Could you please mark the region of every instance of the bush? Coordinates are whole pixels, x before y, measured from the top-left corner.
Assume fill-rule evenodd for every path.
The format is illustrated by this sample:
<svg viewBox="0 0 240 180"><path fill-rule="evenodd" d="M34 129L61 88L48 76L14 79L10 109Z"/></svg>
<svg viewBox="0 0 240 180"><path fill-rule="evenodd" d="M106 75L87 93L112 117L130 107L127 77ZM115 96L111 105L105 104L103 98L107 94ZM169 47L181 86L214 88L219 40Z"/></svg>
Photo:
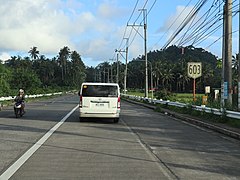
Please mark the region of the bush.
<svg viewBox="0 0 240 180"><path fill-rule="evenodd" d="M8 96L9 95L10 87L8 83L6 81L2 80L0 86L0 97L3 96Z"/></svg>
<svg viewBox="0 0 240 180"><path fill-rule="evenodd" d="M175 94L171 92L166 89L162 89L164 90L160 90L155 92L155 96L157 99L161 99L166 100L176 101L176 95Z"/></svg>

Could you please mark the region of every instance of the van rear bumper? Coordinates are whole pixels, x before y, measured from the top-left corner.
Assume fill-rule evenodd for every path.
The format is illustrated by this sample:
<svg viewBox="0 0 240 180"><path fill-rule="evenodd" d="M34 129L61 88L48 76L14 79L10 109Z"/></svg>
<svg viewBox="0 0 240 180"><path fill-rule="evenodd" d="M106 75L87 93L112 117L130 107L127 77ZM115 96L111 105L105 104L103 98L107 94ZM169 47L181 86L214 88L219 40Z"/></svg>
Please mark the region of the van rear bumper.
<svg viewBox="0 0 240 180"><path fill-rule="evenodd" d="M80 114L79 117L83 117L88 118L86 117L93 118L119 118L120 114L120 111L116 113L96 113L82 112L80 110Z"/></svg>

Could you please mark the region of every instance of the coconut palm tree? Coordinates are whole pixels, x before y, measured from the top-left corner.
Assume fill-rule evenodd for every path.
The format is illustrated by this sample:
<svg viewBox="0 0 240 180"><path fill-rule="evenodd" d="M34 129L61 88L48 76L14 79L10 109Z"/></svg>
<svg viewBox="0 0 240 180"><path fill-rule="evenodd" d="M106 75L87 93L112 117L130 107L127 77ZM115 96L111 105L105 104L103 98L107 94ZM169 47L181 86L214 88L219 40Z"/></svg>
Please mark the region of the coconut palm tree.
<svg viewBox="0 0 240 180"><path fill-rule="evenodd" d="M70 49L66 46L64 46L61 50L60 48L59 56L58 56L60 63L60 65L62 69L62 80L64 80L64 74L66 77L67 71L67 66L66 68L67 64L67 61L70 55Z"/></svg>
<svg viewBox="0 0 240 180"><path fill-rule="evenodd" d="M72 78L72 84L76 87L80 87L80 84L84 81L86 77L85 70L85 66L81 59L81 55L75 51L73 51L70 56L70 57L72 61L71 66L71 70L72 70L70 74L71 74Z"/></svg>
<svg viewBox="0 0 240 180"><path fill-rule="evenodd" d="M38 59L39 53L40 52L36 49L38 48L34 46L29 50L28 54L29 53L31 58L33 59L31 60L35 60Z"/></svg>
<svg viewBox="0 0 240 180"><path fill-rule="evenodd" d="M172 82L174 78L174 76L173 69L171 67L167 67L163 72L162 79L163 86L164 84L166 88L171 91L172 89L171 81Z"/></svg>
<svg viewBox="0 0 240 180"><path fill-rule="evenodd" d="M157 85L157 87L159 87L159 83L161 82L159 82L163 75L163 70L164 70L163 66L164 68L164 63L160 60L158 60L155 64L154 70L155 68L156 77L157 81L156 79Z"/></svg>

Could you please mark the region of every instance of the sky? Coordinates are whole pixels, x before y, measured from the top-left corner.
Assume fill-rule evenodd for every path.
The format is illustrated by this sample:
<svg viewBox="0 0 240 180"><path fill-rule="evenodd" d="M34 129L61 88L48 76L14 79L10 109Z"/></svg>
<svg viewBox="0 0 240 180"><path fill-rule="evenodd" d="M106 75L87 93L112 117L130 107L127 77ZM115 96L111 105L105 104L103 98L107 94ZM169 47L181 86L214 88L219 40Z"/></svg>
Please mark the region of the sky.
<svg viewBox="0 0 240 180"><path fill-rule="evenodd" d="M151 51L162 48L175 30L199 0L170 0L166 1L160 0L33 0L0 0L0 59L4 61L8 59L12 56L20 56L22 57L29 56L28 52L32 46L36 46L40 53L40 55L44 55L49 58L57 56L61 48L68 46L71 51L76 51L80 54L83 61L86 66L94 66L106 61L113 62L116 58L115 49L124 51L128 40L129 51L128 58L130 60L144 54L143 23L143 12L147 13L146 23L147 25L147 51ZM199 45L199 46L221 58L221 39L208 48L208 46L221 36L221 29ZM238 53L238 32L233 34L233 54ZM238 19L233 19L233 30L239 30L238 23ZM195 17L197 18L201 16L201 12ZM215 1L209 0L209 3ZM205 9L209 7L207 4ZM121 61L125 61L122 57ZM171 29L167 31L171 27Z"/></svg>

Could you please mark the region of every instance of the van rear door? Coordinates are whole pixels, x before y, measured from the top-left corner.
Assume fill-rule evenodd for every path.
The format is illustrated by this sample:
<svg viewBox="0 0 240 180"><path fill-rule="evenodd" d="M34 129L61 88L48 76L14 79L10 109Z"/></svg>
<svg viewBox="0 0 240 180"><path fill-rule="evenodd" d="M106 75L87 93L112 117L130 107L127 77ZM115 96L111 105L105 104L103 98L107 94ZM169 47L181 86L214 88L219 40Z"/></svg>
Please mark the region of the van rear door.
<svg viewBox="0 0 240 180"><path fill-rule="evenodd" d="M82 111L88 113L99 114L104 113L102 114L111 113L116 113L117 109L118 108L120 99L119 94L119 90L118 86L114 85L103 85L90 84L86 85L82 85Z"/></svg>

